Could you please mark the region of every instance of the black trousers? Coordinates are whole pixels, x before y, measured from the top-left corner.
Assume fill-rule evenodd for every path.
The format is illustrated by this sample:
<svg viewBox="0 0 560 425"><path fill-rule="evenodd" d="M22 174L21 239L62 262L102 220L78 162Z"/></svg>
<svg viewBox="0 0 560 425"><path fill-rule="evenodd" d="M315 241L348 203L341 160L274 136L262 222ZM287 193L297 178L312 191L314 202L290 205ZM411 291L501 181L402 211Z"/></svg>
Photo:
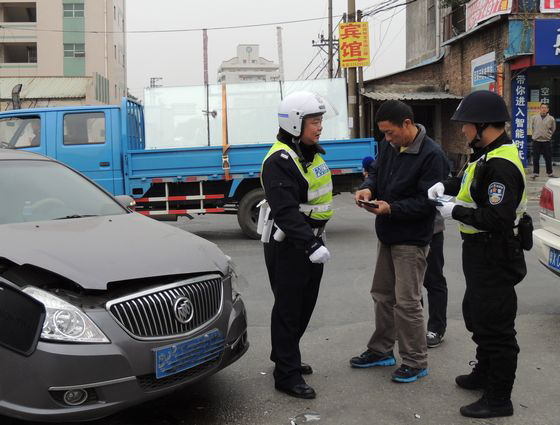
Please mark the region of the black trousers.
<svg viewBox="0 0 560 425"><path fill-rule="evenodd" d="M423 284L427 291L428 299L429 316L427 330L443 335L446 330L447 322L446 318L447 312L448 294L446 278L443 274L444 260L443 250L444 242L444 236L443 231L433 235L432 241L430 243L430 250L427 259L427 267Z"/></svg>
<svg viewBox="0 0 560 425"><path fill-rule="evenodd" d="M539 164L541 153L545 160L546 171L548 175L553 173L552 165L552 151L551 142L549 141L544 142L540 141L533 141L532 145L533 165L533 170L534 174L539 174Z"/></svg>
<svg viewBox="0 0 560 425"><path fill-rule="evenodd" d="M277 385L288 387L305 382L300 373L301 358L299 343L306 329L315 306L318 295L320 283L323 272L323 265L311 263L304 250L298 249L287 239L282 242L276 242L271 238L270 242L264 245L265 260L274 297L274 304L271 316L271 339L272 347L270 359L275 363L274 376Z"/></svg>
<svg viewBox="0 0 560 425"><path fill-rule="evenodd" d="M477 345L476 356L481 372L487 376L488 383L484 393L490 400L501 400L510 399L516 372L519 347L516 340L515 321L517 310L517 298L514 286L527 274L523 252L513 246L514 242L507 244L500 240L480 241L464 240L462 260L466 284L466 290L463 301L463 314L466 327L472 334L472 339Z"/></svg>

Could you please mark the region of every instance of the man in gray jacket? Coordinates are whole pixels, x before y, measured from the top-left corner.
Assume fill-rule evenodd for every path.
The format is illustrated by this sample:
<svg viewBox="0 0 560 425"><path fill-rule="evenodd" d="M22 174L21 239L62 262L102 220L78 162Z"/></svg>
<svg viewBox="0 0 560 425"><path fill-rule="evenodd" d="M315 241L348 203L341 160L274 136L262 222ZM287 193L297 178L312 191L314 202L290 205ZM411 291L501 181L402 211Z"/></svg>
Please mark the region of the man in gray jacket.
<svg viewBox="0 0 560 425"><path fill-rule="evenodd" d="M557 177L553 175L552 164L552 155L551 140L556 128L556 119L549 114L549 106L545 103L541 103L540 108L540 115L534 115L530 123L532 132L533 172L532 179L534 180L539 174L539 167L540 155L542 154L545 160L546 170L548 177Z"/></svg>

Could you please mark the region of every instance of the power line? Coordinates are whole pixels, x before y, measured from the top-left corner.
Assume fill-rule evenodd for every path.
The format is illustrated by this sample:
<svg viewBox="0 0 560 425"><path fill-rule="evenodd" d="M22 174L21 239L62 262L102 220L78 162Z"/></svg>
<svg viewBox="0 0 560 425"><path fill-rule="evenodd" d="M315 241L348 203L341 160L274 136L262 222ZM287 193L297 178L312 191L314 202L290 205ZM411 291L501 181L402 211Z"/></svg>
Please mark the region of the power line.
<svg viewBox="0 0 560 425"><path fill-rule="evenodd" d="M60 33L80 33L103 34L142 34L161 33L192 32L201 31L205 29L208 31L234 29L248 28L270 26L282 25L307 22L323 20L328 19L328 17L318 17L314 18L295 20L274 22L253 24L229 26L201 28L184 28L174 29L152 30L113 31L105 31L91 30L87 31L75 30L50 29L30 28L18 28L18 31L51 32ZM7 27L0 25L0 29L6 29ZM332 17L340 17L343 15L335 15Z"/></svg>

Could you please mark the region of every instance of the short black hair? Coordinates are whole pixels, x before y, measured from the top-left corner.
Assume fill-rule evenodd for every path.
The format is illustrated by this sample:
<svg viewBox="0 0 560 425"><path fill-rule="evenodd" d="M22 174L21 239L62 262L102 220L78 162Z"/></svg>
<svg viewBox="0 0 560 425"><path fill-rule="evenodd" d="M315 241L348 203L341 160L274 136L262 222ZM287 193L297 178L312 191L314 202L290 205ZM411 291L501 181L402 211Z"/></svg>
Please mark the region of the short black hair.
<svg viewBox="0 0 560 425"><path fill-rule="evenodd" d="M398 100L387 100L381 104L376 114L375 118L375 122L378 123L382 121L388 121L395 125L402 127L405 120L410 119L414 124L414 115L411 107L403 102Z"/></svg>
<svg viewBox="0 0 560 425"><path fill-rule="evenodd" d="M549 104L547 103L541 102L540 106L544 106L543 105L547 107L548 108L549 108Z"/></svg>

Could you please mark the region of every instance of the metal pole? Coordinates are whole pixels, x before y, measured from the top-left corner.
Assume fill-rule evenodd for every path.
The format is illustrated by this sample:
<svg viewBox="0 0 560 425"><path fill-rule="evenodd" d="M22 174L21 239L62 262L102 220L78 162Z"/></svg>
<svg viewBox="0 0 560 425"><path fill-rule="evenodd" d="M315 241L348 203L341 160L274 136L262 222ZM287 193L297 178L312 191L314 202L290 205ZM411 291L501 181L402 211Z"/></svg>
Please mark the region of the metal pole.
<svg viewBox="0 0 560 425"><path fill-rule="evenodd" d="M279 25L277 28L277 45L278 53L279 67L279 71L280 81L284 81L284 67L283 56L282 35L282 29Z"/></svg>
<svg viewBox="0 0 560 425"><path fill-rule="evenodd" d="M357 138L358 136L359 126L357 118L357 84L356 79L357 73L355 67L348 68L348 108L350 132L351 138ZM355 0L348 0L348 22L355 22L356 15Z"/></svg>
<svg viewBox="0 0 560 425"><path fill-rule="evenodd" d="M203 29L203 64L204 80L206 99L206 106L205 110L207 125L207 137L208 147L211 143L210 136L210 123L209 100L209 92L208 69L208 42L207 29Z"/></svg>
<svg viewBox="0 0 560 425"><path fill-rule="evenodd" d="M364 86L363 75L363 67L358 67L358 90L357 97L359 108L359 137L364 139L366 130L365 116L364 99L362 96ZM357 21L360 22L362 18L362 11L358 9L357 14Z"/></svg>
<svg viewBox="0 0 560 425"><path fill-rule="evenodd" d="M329 0L328 5L328 14L329 18L328 25L328 75L329 79L333 79L333 25L332 4L332 0Z"/></svg>

